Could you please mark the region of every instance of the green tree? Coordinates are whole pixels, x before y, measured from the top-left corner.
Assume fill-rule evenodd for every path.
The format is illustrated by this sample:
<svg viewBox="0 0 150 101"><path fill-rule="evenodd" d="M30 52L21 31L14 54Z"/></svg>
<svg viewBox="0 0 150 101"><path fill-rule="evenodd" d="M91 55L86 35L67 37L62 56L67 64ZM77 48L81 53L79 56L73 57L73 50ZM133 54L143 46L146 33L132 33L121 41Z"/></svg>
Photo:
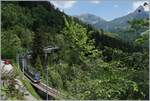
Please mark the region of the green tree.
<svg viewBox="0 0 150 101"><path fill-rule="evenodd" d="M67 40L70 44L71 49L72 48L71 50L75 52L72 54L77 56L78 54L79 56L80 61L85 62L87 59L87 57L93 58L98 56L99 54L98 50L94 48L96 47L93 44L93 40L90 40L87 35L87 31L86 28L85 28L78 24L73 21L73 18L72 20L68 22L66 19L67 18L64 18L66 26L63 30L63 34L65 35Z"/></svg>
<svg viewBox="0 0 150 101"><path fill-rule="evenodd" d="M47 35L48 37L47 33L45 33L43 29L45 28L43 27L37 28L37 31L34 33L33 38L32 51L33 49L33 58L32 63L35 64L35 61L38 55L39 55L40 58L42 63L44 62L44 54L43 50L46 46L47 48L48 42L48 41L47 37L48 39Z"/></svg>
<svg viewBox="0 0 150 101"><path fill-rule="evenodd" d="M17 35L12 32L14 31L11 30L7 30L9 31L2 31L1 37L1 41L2 45L1 44L2 57L7 58L14 59L16 57L16 53L22 50L21 43L21 42Z"/></svg>

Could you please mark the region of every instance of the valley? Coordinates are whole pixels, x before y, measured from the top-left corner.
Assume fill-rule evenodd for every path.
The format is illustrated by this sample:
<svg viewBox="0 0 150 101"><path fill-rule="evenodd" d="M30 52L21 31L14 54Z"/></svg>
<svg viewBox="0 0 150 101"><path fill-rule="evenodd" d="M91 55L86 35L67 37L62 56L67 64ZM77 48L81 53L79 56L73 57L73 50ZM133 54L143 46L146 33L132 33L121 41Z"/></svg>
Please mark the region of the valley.
<svg viewBox="0 0 150 101"><path fill-rule="evenodd" d="M48 99L46 95L48 93L47 88L50 91L57 91L64 96L59 98L59 100L131 100L149 100L149 13L145 11L143 6L139 6L136 10L126 15L111 21L107 21L100 17L90 13L73 16L68 14L60 8L54 3L60 4L65 2L47 1L2 1L1 6L1 56L2 60L8 60L12 61L12 65L17 68L13 70L15 75L20 75L20 78L27 89L37 100L44 99L42 100ZM13 85L6 91L9 92L8 99L12 100L13 99L18 100L25 99L23 94L19 99L19 96L15 95L17 91ZM32 85L33 84L44 90L45 94L44 98L40 97ZM33 83L23 78L24 70L29 73ZM9 77L3 74L2 79L12 82ZM40 84L48 85L41 88ZM23 61L18 62L18 57ZM88 6L94 2L89 2ZM12 76L13 80L17 76ZM53 99L58 99L56 95ZM66 10L73 9L73 7L68 9ZM78 1L72 3L76 3L75 7ZM93 3L96 5L97 1Z"/></svg>

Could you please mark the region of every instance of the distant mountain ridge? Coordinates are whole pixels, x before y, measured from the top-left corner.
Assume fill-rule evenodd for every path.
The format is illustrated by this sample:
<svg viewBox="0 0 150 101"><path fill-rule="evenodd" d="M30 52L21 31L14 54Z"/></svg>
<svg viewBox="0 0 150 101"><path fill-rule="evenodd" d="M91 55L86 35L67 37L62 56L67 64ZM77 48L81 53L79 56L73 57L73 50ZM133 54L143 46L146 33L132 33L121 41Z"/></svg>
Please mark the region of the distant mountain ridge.
<svg viewBox="0 0 150 101"><path fill-rule="evenodd" d="M129 24L128 26L128 21L135 19L138 19L149 18L149 11L146 11L144 7L144 5L143 7L142 5L138 7L135 11L130 13L126 15L115 19L110 21L107 21L103 19L100 17L90 14L82 14L78 16L76 16L78 19L86 23L90 24L99 29L104 29L105 31L116 32L116 30L121 29L121 30L124 29L128 28Z"/></svg>
<svg viewBox="0 0 150 101"><path fill-rule="evenodd" d="M76 17L83 21L84 22L88 23L89 24L96 24L100 22L102 23L102 22L106 23L104 22L108 22L106 21L102 18L98 16L92 14L86 13L84 14L80 14L82 15L74 16Z"/></svg>

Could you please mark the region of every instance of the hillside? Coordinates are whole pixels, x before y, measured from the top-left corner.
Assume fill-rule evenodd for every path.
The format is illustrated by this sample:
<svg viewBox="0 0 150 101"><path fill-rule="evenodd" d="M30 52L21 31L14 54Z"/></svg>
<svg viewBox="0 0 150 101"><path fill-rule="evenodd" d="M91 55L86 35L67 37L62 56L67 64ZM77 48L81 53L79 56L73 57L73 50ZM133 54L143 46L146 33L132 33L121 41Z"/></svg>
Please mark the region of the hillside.
<svg viewBox="0 0 150 101"><path fill-rule="evenodd" d="M142 45L144 47L149 47L149 30L146 31L141 33L139 37L135 40L136 43Z"/></svg>
<svg viewBox="0 0 150 101"><path fill-rule="evenodd" d="M148 67L148 50L142 47L138 44L124 42L116 33L106 32L102 29L96 29L92 26L84 23L79 20L68 15L61 11L49 2L47 1L3 1L1 7L2 5L2 26L1 41L2 58L8 58L16 61L17 54L24 54L30 50L32 50L31 58L27 61L40 73L41 82L45 82L46 78L45 75L46 71L45 66L45 55L42 49L50 45L56 46L60 47L58 52L52 54L48 54L48 70L48 85L51 87L56 89L62 93L67 95L72 97L78 100L97 100L101 99L106 100L110 100L119 99L117 100L136 99L149 99L149 95L148 90L149 86ZM141 19L140 21L130 22L132 26L135 23L142 27L141 23Z"/></svg>
<svg viewBox="0 0 150 101"><path fill-rule="evenodd" d="M2 30L5 30L5 32L12 33L12 32L15 33L12 37L16 37L18 41L18 42L19 48L20 51L26 50L27 48L30 49L32 48L32 41L33 43L32 37L37 33L43 33L44 31L43 37L44 37L48 34L47 40L43 41L43 43L45 43L42 47L46 46L49 42L53 42L51 43L54 44L54 38L56 34L57 36L59 32L62 31L62 30L64 26L64 17L62 16L66 16L67 20L71 19L73 18L68 16L64 13L59 11L59 10L49 3L45 2L37 2L27 1L23 1L21 2L5 2L2 6ZM122 49L124 51L128 51L125 49L131 50L135 50L132 48L133 49L128 49L128 43L125 43L118 39L113 37L114 38L112 38L108 35L104 34L103 36L103 31L96 31L92 26L88 25L85 24L75 18L74 19L75 21L80 24L87 28L88 31L87 34L90 32L92 32L94 36L94 31L98 32L100 36L98 37L102 37L101 43L106 45L105 46ZM113 41L114 43L115 41L120 43L127 44L123 46L127 49L122 48L122 46L121 44L116 47L116 45L113 45ZM9 56L5 55L4 57L14 57L14 56L13 52L12 55L10 52ZM112 40L111 43L104 42L111 38ZM7 48L6 50L4 45L3 49L4 48L5 52L7 52ZM97 38L95 37L90 37L95 40ZM5 44L2 39L2 45ZM12 39L12 42L9 43L10 46L13 41ZM6 29L8 30L6 32L5 28ZM2 37L3 39L3 35L2 33ZM13 47L17 47L16 45ZM5 53L1 55L3 56ZM9 16L6 15L10 14L9 15ZM15 48L14 51L16 51ZM27 11L27 15L26 13Z"/></svg>

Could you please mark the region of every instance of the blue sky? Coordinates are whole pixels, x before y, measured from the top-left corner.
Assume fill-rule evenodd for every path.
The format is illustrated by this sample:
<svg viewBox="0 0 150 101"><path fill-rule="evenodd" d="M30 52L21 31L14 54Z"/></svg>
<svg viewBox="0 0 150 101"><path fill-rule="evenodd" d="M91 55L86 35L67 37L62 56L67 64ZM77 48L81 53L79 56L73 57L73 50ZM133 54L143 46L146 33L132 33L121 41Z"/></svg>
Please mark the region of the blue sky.
<svg viewBox="0 0 150 101"><path fill-rule="evenodd" d="M129 13L134 11L137 7L141 5L145 2L148 2L148 0L64 0L66 1L60 0L54 1L48 0L61 10L65 12L66 14L71 15L78 15L88 13L93 14L99 16L104 19L109 21L110 20L126 15Z"/></svg>

